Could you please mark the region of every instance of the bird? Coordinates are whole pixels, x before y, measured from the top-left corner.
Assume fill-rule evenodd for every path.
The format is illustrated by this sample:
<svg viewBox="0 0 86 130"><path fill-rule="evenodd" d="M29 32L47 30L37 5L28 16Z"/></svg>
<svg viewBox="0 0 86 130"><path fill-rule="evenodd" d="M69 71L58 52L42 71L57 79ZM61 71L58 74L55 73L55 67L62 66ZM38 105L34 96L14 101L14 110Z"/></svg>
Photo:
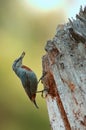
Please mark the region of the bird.
<svg viewBox="0 0 86 130"><path fill-rule="evenodd" d="M15 60L14 61L12 67L12 68L15 73L20 79L23 87L30 100L33 102L37 109L38 108L39 108L36 102L36 95L38 84L38 80L36 75L33 70L26 66L22 64L23 59L25 55L25 52L22 52L21 56Z"/></svg>

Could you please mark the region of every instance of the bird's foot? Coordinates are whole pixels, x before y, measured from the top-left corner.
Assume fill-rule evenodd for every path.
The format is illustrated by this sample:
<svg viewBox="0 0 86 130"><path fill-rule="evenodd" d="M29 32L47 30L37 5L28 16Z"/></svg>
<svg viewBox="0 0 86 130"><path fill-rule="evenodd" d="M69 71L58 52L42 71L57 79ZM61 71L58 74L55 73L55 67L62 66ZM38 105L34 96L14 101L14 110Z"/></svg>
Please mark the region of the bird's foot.
<svg viewBox="0 0 86 130"><path fill-rule="evenodd" d="M41 97L44 98L46 97L48 92L48 88L44 88L43 90L35 92L37 93L41 93ZM45 92L45 97L44 95Z"/></svg>

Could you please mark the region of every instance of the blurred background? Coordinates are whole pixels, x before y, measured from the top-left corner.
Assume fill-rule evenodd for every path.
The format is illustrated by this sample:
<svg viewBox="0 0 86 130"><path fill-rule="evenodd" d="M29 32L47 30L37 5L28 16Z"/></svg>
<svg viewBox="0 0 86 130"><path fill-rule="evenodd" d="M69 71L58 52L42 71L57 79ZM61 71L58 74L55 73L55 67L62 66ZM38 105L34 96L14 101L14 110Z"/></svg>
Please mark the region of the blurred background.
<svg viewBox="0 0 86 130"><path fill-rule="evenodd" d="M44 48L47 40L52 39L55 33L58 24L63 24L69 20L67 19L72 17L75 18L75 14L79 12L80 5L85 5L86 1L84 0L0 0L0 75L1 73L0 80L0 130L50 130L50 124L49 122L47 108L45 99L41 98L41 94L37 94L37 103L39 107L38 111L32 103L31 103L23 89L23 88L20 81L12 70L12 65L14 60L18 57L19 57L23 50L24 52L25 50L26 54L24 60L24 64L30 67L34 70L37 75L38 79L39 79L42 73L42 57L45 53L45 52ZM43 89L43 87L40 82L38 89L39 90Z"/></svg>

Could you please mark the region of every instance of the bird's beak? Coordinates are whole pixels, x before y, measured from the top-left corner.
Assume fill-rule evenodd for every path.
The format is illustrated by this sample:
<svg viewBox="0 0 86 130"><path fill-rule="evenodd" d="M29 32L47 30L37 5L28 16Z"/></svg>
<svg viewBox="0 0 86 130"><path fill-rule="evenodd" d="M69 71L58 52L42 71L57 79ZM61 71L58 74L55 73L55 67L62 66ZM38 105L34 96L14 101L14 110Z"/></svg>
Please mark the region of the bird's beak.
<svg viewBox="0 0 86 130"><path fill-rule="evenodd" d="M25 51L24 53L23 51L20 57L22 59L23 59L25 55Z"/></svg>

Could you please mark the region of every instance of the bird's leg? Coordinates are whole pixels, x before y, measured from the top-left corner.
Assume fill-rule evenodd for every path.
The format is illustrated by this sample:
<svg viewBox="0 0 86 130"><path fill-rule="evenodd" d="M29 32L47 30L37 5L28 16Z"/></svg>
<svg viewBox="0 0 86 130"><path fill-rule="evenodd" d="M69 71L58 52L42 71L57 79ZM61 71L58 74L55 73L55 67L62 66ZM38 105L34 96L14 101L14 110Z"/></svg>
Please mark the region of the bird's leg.
<svg viewBox="0 0 86 130"><path fill-rule="evenodd" d="M44 77L47 73L46 71L44 74L43 72L43 74L39 80L38 83L39 85L39 83Z"/></svg>
<svg viewBox="0 0 86 130"><path fill-rule="evenodd" d="M47 93L49 89L48 88L44 88L43 90L35 92L38 93L42 93L41 96L44 97L43 94L43 93L47 91Z"/></svg>
<svg viewBox="0 0 86 130"><path fill-rule="evenodd" d="M44 91L48 91L48 88L44 88L43 90L35 92L38 93L42 93L41 95L43 98L43 93ZM43 72L43 74L39 80L38 83L39 85L39 83L44 77L47 73L46 71L44 74Z"/></svg>

